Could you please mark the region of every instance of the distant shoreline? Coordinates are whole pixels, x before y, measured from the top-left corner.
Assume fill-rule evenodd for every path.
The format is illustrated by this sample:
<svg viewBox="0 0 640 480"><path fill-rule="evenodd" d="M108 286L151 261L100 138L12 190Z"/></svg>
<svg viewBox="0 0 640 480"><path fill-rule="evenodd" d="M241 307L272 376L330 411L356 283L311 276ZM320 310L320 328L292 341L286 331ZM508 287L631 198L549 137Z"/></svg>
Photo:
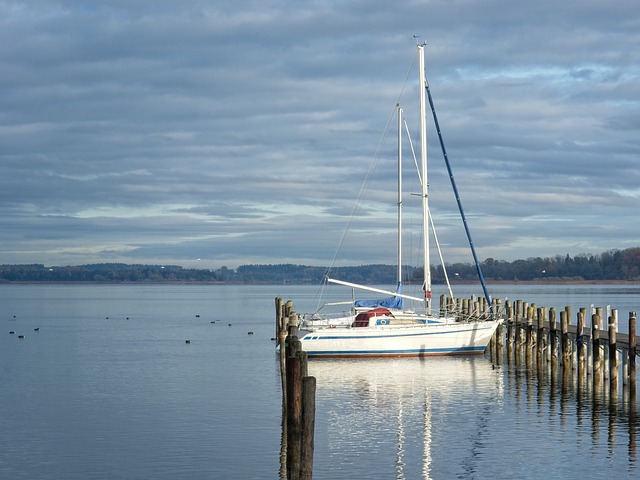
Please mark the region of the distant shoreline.
<svg viewBox="0 0 640 480"><path fill-rule="evenodd" d="M636 284L640 285L640 281L634 280L569 280L555 279L553 280L531 280L523 281L511 280L507 281L501 280L496 281L492 280L487 280L487 284L524 284L522 285L531 284L556 285L571 285L573 284L578 285L585 284L583 285L606 284L610 285L621 284Z"/></svg>
<svg viewBox="0 0 640 480"><path fill-rule="evenodd" d="M279 282L235 282L213 281L154 281L110 282L88 281L8 281L0 279L0 286L3 285L120 285L124 286L139 285L244 285L248 286L269 285L312 286L317 284L290 282L285 283ZM640 281L632 280L597 280L555 279L543 280L539 279L533 280L496 280L486 279L486 282L489 286L494 285L640 285ZM453 285L473 285L479 283L472 281L456 281L451 283Z"/></svg>

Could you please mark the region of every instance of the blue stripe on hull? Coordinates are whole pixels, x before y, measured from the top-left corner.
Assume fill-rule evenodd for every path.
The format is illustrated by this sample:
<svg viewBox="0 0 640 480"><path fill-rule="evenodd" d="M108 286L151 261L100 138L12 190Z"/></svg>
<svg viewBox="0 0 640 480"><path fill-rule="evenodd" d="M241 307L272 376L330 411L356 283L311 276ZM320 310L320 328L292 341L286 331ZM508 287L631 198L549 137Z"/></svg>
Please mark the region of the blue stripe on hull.
<svg viewBox="0 0 640 480"><path fill-rule="evenodd" d="M365 339L369 340L372 339L391 338L412 337L433 335L452 334L452 331L448 330L446 331L424 332L417 333L395 334L377 335L339 336L319 334L316 332L306 335L301 339L306 341L315 340L346 340ZM479 332L483 330L487 330L489 328L469 328L471 329L456 331L455 334L464 333L470 331ZM306 338L307 336L312 338Z"/></svg>
<svg viewBox="0 0 640 480"><path fill-rule="evenodd" d="M308 356L350 357L354 357L358 356L363 357L388 356L428 356L464 354L476 353L480 354L484 352L485 346L475 346L473 347L463 347L454 349L448 348L417 349L399 350L369 350L317 351L307 351Z"/></svg>

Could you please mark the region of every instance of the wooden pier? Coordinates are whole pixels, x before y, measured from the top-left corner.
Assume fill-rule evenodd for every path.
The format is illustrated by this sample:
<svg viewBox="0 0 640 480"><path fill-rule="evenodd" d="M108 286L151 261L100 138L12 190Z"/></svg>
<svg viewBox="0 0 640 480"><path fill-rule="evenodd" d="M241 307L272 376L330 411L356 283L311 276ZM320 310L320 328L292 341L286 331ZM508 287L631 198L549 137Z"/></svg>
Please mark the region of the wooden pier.
<svg viewBox="0 0 640 480"><path fill-rule="evenodd" d="M506 300L502 313L505 319L491 341L487 352L492 362L499 364L522 364L553 373L561 369L563 375L572 377L583 388L590 376L593 391L608 393L611 399L617 398L621 384L624 398L635 403L637 371L637 349L636 312L628 312L628 333L620 333L618 327L622 322L616 309L608 311L606 329L604 322L604 310L601 306L588 312L586 308L580 308L576 315L575 323L571 322L572 315L571 308L567 307L558 314L554 308L541 307L519 300L512 303Z"/></svg>

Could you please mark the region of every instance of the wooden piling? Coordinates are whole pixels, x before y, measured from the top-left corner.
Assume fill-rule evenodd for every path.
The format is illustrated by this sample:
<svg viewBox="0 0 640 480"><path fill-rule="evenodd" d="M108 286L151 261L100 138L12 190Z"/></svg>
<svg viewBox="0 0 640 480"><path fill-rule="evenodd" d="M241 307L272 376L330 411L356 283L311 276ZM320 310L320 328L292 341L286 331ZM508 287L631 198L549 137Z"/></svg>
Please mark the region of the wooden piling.
<svg viewBox="0 0 640 480"><path fill-rule="evenodd" d="M516 312L516 321L514 325L514 340L515 346L514 351L517 357L522 346L522 334L521 323L523 315L522 315L524 308L527 304L525 302L519 301Z"/></svg>
<svg viewBox="0 0 640 480"><path fill-rule="evenodd" d="M286 420L286 339L288 334L285 319L285 304L282 298L278 297L276 299L276 341L278 341L282 392L283 403L282 407L283 411L283 415Z"/></svg>
<svg viewBox="0 0 640 480"><path fill-rule="evenodd" d="M276 297L275 300L276 319L275 328L275 338L277 339L282 329L283 308L284 306L283 299L280 297Z"/></svg>
<svg viewBox="0 0 640 480"><path fill-rule="evenodd" d="M577 316L576 344L577 354L577 366L578 378L581 382L585 379L586 371L586 342L584 334L585 323L585 319L584 312L580 311Z"/></svg>
<svg viewBox="0 0 640 480"><path fill-rule="evenodd" d="M558 353L558 344L556 315L556 311L554 307L551 307L549 311L549 333L550 351L550 355L551 365L552 371L555 371L557 367Z"/></svg>
<svg viewBox="0 0 640 480"><path fill-rule="evenodd" d="M593 378L594 390L600 386L602 382L603 370L603 366L602 351L600 345L601 318L597 313L592 315L592 334Z"/></svg>
<svg viewBox="0 0 640 480"><path fill-rule="evenodd" d="M540 365L544 360L545 343L544 338L544 328L546 316L546 307L538 307L537 312L537 333L536 337L537 357L537 361Z"/></svg>
<svg viewBox="0 0 640 480"><path fill-rule="evenodd" d="M511 365L514 348L513 349L514 339L514 330L515 326L512 318L507 324L506 329L506 363Z"/></svg>
<svg viewBox="0 0 640 480"><path fill-rule="evenodd" d="M312 479L314 440L316 379L307 375L308 354L300 348L300 342L293 338L289 343L294 346L290 348L291 355L287 356L287 405L286 428L287 448L286 459L288 480Z"/></svg>
<svg viewBox="0 0 640 480"><path fill-rule="evenodd" d="M496 340L496 351L495 349L496 363L501 365L503 361L504 351L504 329L501 323L496 329L496 334L495 332Z"/></svg>
<svg viewBox="0 0 640 480"><path fill-rule="evenodd" d="M535 304L533 304L527 309L526 316L526 323L525 342L527 349L532 348L533 344L533 319L535 311Z"/></svg>
<svg viewBox="0 0 640 480"><path fill-rule="evenodd" d="M617 397L618 377L617 349L616 344L616 332L617 334L616 315L608 316L608 330L609 352L609 381L610 397L613 398Z"/></svg>
<svg viewBox="0 0 640 480"><path fill-rule="evenodd" d="M300 473L300 480L312 480L314 441L315 419L315 404L316 382L315 377L303 376L302 390L303 400L302 425L301 460Z"/></svg>
<svg viewBox="0 0 640 480"><path fill-rule="evenodd" d="M636 351L637 347L636 326L636 321L637 317L635 311L629 313L629 342L628 355L629 361L628 370L630 391L635 392L636 388Z"/></svg>
<svg viewBox="0 0 640 480"><path fill-rule="evenodd" d="M569 324L571 321L571 306L565 306L564 312L565 310L567 317Z"/></svg>
<svg viewBox="0 0 640 480"><path fill-rule="evenodd" d="M291 355L287 359L287 365L286 369L287 373L287 474L289 480L298 480L301 466L302 411L302 367L300 358Z"/></svg>
<svg viewBox="0 0 640 480"><path fill-rule="evenodd" d="M497 347L496 349L497 337L497 328L487 345L486 349L492 362L496 362L497 363L496 357L496 353Z"/></svg>
<svg viewBox="0 0 640 480"><path fill-rule="evenodd" d="M561 322L561 338L562 360L562 365L564 369L570 369L571 367L570 363L571 357L571 345L569 336L568 331L568 326L567 311L565 310L560 312Z"/></svg>

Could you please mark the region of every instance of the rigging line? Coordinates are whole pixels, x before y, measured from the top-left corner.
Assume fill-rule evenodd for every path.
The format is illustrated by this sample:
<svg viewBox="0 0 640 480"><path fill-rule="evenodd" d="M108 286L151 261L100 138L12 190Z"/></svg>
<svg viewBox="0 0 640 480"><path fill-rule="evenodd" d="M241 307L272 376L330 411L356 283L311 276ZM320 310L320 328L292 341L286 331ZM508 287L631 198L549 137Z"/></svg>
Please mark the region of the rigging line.
<svg viewBox="0 0 640 480"><path fill-rule="evenodd" d="M428 215L431 228L438 252L449 294L451 298L454 298L442 253L430 209L429 208ZM414 163L420 184L421 186L422 182L420 169L417 162L417 159L406 120L405 120L404 124L407 136L413 157Z"/></svg>
<svg viewBox="0 0 640 480"><path fill-rule="evenodd" d="M428 81L425 81L425 87L432 113L441 148L449 176L463 223L477 271L486 300L487 300L489 309L492 316L494 315L491 297L488 292L487 288L471 235L456 184L443 140L430 90Z"/></svg>
<svg viewBox="0 0 640 480"><path fill-rule="evenodd" d="M404 94L406 88L409 82L409 79L412 74L413 69L416 62L415 55L412 55L410 65L405 76L404 82L403 83L399 94L396 100L397 105L398 104L402 104L401 100Z"/></svg>
<svg viewBox="0 0 640 480"><path fill-rule="evenodd" d="M412 155L416 169L416 171L420 185L422 184L422 180L421 175L420 168L417 161L417 158L412 140L407 122L405 119L404 124L404 125Z"/></svg>
<svg viewBox="0 0 640 480"><path fill-rule="evenodd" d="M453 293L445 264L440 245L431 213L431 211L429 208L428 215L432 234L435 242L439 257L449 294L452 299L454 298Z"/></svg>

